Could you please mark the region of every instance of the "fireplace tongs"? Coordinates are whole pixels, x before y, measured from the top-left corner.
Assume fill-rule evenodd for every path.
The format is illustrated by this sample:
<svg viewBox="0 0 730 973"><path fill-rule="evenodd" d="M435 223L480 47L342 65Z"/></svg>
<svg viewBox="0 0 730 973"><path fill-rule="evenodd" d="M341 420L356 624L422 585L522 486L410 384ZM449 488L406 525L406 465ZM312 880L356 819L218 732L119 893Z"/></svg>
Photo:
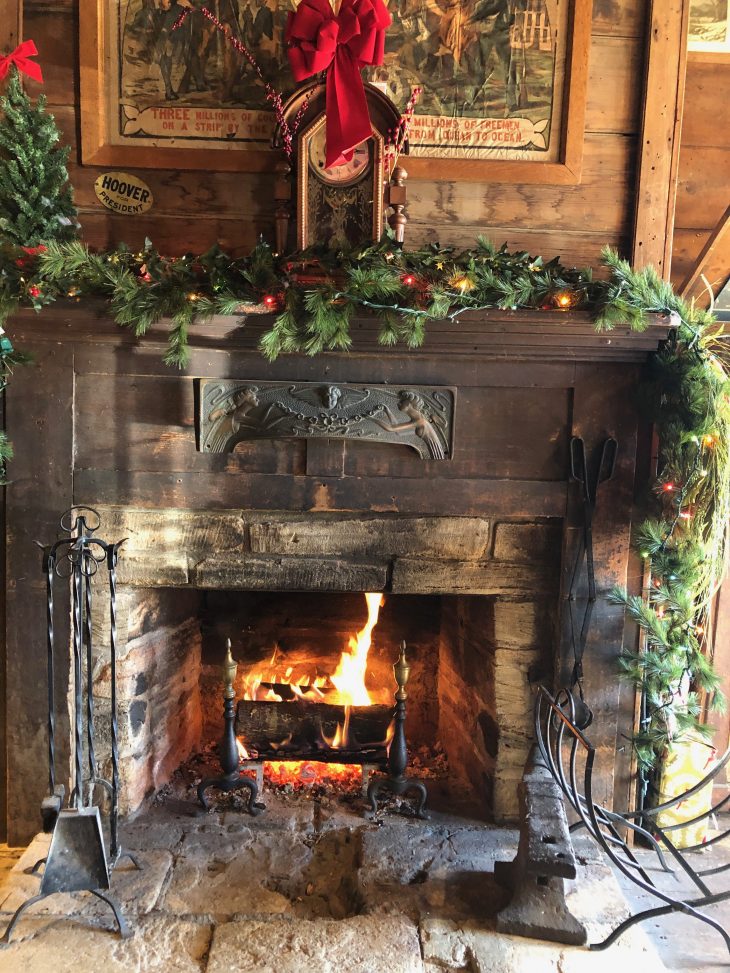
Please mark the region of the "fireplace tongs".
<svg viewBox="0 0 730 973"><path fill-rule="evenodd" d="M614 472L618 449L617 440L613 437L606 438L602 444L599 461L592 476L588 466L585 443L581 437L573 437L570 444L571 476L582 486L583 502L583 527L582 538L577 551L568 596L571 627L571 640L574 658L574 664L571 679L571 689L578 688L583 711L575 716L581 729L588 727L594 715L584 700L582 685L583 673L583 659L590 627L594 605L597 599L594 564L592 524L596 506L599 485L611 479ZM577 635L577 621L575 615L576 591L584 558L586 563L588 595L579 634Z"/></svg>

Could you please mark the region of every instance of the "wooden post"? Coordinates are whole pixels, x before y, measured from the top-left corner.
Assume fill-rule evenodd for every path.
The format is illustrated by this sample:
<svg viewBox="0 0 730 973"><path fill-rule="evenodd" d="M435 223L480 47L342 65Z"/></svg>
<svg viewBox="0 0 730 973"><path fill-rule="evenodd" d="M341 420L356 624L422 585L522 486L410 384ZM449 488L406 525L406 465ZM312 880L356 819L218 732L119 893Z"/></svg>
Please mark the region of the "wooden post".
<svg viewBox="0 0 730 973"><path fill-rule="evenodd" d="M632 253L632 262L637 269L653 264L664 278L670 274L680 139L685 88L687 36L690 0L651 0L648 24L648 46L644 92L643 116L637 174L637 191Z"/></svg>
<svg viewBox="0 0 730 973"><path fill-rule="evenodd" d="M22 33L23 15L23 0L0 0L0 45L4 54L11 52L23 39Z"/></svg>
<svg viewBox="0 0 730 973"><path fill-rule="evenodd" d="M726 697L730 697L730 574L726 574L725 579L714 601L713 610L713 623L711 631L712 659L715 669L722 677L721 689ZM730 744L730 712L721 713L709 711L707 697L704 701L703 720L714 727L713 741L718 751L721 756ZM730 781L726 772L715 780L713 787L713 802L724 798L730 791Z"/></svg>

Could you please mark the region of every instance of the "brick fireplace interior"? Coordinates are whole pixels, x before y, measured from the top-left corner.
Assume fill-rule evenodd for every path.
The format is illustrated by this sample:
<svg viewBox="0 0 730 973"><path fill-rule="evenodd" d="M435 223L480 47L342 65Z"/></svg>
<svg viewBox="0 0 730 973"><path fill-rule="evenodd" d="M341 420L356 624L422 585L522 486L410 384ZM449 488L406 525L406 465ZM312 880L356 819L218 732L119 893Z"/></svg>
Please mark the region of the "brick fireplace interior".
<svg viewBox="0 0 730 973"><path fill-rule="evenodd" d="M237 698L244 698L252 677L309 681L334 672L350 637L365 625L367 607L363 593L160 589L126 587L120 592L118 620L124 648L120 651L118 676L122 813L131 814L144 807L188 757L215 744L223 733L221 667L226 639L230 639L238 663ZM392 706L395 687L393 667L401 640L406 640L411 671L408 689L408 746L427 763L433 755L444 754L448 769L440 785L480 817L513 818L516 812L516 783L526 759L530 739L531 683L551 680L553 665L549 640L541 638L555 626L554 607L547 602L501 599L480 595L388 595L384 597L368 658L366 682L372 701ZM105 663L104 628L99 627L96 691L101 700L108 698L109 672ZM100 727L107 714L102 703L96 711ZM547 524L540 530L556 533Z"/></svg>

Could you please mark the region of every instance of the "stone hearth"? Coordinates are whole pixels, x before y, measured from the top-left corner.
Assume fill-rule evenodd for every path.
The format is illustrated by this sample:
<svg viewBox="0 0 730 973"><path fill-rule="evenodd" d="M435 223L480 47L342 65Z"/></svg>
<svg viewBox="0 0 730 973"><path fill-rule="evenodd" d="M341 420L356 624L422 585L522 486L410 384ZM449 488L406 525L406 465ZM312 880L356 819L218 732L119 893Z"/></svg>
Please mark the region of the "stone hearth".
<svg viewBox="0 0 730 973"><path fill-rule="evenodd" d="M123 860L113 874L112 887L133 927L132 939L123 943L111 929L106 909L86 895L54 896L32 908L16 929L13 946L0 953L0 973L53 969L59 973L76 973L80 948L86 961L111 973L306 973L449 973L523 973L527 970L607 973L621 967L659 973L661 969L640 930L633 930L605 955L495 933L493 917L504 895L493 880L494 861L513 857L517 839L516 831L484 825L466 817L436 812L429 823L387 815L377 823L365 821L333 799L288 799L266 792L267 813L254 821L236 812L201 814L178 799L152 809L122 828L124 846L137 852L145 869L139 873ZM626 908L610 871L579 841L582 865L570 899L571 908L589 924L591 940L602 935ZM4 920L38 883L23 870L45 851L47 838L40 835L19 860L0 892L0 920Z"/></svg>

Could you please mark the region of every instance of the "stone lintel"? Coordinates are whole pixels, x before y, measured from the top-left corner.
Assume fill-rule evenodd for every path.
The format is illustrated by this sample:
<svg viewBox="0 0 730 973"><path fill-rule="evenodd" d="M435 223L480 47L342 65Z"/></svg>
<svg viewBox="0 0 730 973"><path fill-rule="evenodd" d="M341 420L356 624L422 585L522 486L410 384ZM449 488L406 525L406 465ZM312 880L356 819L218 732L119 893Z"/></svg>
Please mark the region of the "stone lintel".
<svg viewBox="0 0 730 973"><path fill-rule="evenodd" d="M362 591L382 591L387 585L388 567L385 563L357 563L337 558L265 557L254 555L239 556L235 557L209 557L190 569L190 584L200 588L239 589L243 590Z"/></svg>
<svg viewBox="0 0 730 973"><path fill-rule="evenodd" d="M489 523L485 518L465 517L404 517L397 515L389 517L319 517L311 516L294 518L268 517L251 523L250 532L251 551L255 553L296 553L300 555L374 555L392 557L422 556L466 560L479 559L486 556L489 542Z"/></svg>
<svg viewBox="0 0 730 973"><path fill-rule="evenodd" d="M395 557L414 556L464 560L482 560L487 557L490 540L490 522L482 517L455 517L316 513L300 513L271 511L163 509L159 510L107 506L99 507L104 537L109 539L128 538L122 550L122 559L138 556L139 552L154 551L167 560L185 554L193 561L214 552L323 556L375 557L386 559Z"/></svg>
<svg viewBox="0 0 730 973"><path fill-rule="evenodd" d="M539 523L499 523L495 526L493 555L495 559L514 562L533 562L537 560L552 561L559 566L561 555L562 532L560 521L554 521Z"/></svg>
<svg viewBox="0 0 730 973"><path fill-rule="evenodd" d="M420 559L397 559L393 567L392 588L393 593L428 593L478 594L495 596L525 593L535 596L554 593L558 578L541 565L521 565L508 563L448 561Z"/></svg>

